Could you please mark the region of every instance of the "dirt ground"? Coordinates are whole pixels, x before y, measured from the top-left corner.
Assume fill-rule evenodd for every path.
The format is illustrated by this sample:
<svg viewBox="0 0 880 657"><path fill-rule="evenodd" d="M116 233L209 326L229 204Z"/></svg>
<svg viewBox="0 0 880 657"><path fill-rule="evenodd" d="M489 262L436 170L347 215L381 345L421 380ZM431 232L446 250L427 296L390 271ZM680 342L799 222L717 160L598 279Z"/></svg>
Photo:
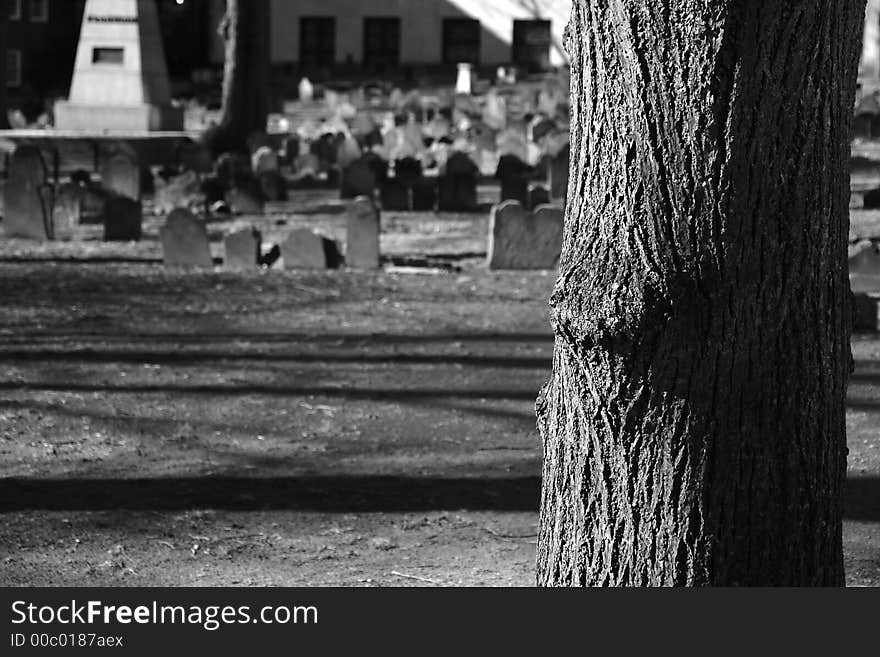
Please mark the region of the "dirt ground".
<svg viewBox="0 0 880 657"><path fill-rule="evenodd" d="M490 273L481 267L487 224L485 216L386 215L383 219L386 271L297 273L275 270L243 274L165 270L158 264L157 220L148 221L146 239L139 245L102 245L97 227L84 227L80 243L44 246L0 239L0 585L20 585L527 586L532 585L541 449L533 418L534 397L548 375L552 341L545 308L554 273ZM861 336L853 344L857 363L849 410L850 474L844 539L850 585L880 586L880 339ZM290 228L313 225L341 238L342 217L328 208L297 215L280 211L258 221L268 242ZM210 230L216 242L228 224Z"/></svg>

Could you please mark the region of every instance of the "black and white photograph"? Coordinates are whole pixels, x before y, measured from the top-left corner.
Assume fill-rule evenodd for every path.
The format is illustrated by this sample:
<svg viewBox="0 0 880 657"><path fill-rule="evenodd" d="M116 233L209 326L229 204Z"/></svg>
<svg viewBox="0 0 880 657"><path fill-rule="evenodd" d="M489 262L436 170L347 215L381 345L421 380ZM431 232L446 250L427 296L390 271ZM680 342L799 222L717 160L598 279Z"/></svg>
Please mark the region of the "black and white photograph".
<svg viewBox="0 0 880 657"><path fill-rule="evenodd" d="M880 0L0 0L0 270L0 589L222 589L873 588L880 582ZM14 627L0 645L42 637Z"/></svg>

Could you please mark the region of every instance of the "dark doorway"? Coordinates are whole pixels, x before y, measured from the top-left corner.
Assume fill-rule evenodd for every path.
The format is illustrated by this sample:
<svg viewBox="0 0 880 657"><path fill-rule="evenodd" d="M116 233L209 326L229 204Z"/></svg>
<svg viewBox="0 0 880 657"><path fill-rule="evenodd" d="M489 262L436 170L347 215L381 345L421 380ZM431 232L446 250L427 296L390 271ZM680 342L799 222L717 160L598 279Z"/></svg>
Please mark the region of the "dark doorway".
<svg viewBox="0 0 880 657"><path fill-rule="evenodd" d="M393 69L400 65L400 47L401 31L399 18L373 17L364 19L364 52L363 63L366 70L372 73L382 73Z"/></svg>

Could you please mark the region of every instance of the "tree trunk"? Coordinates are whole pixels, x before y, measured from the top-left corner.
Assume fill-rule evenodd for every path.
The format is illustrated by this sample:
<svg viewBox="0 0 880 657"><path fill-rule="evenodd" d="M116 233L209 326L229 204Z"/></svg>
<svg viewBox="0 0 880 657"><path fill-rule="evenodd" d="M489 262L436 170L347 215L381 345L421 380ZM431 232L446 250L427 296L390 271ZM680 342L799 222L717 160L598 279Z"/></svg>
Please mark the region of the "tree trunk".
<svg viewBox="0 0 880 657"><path fill-rule="evenodd" d="M851 302L847 266L850 136L865 0L759 2L752 0L574 0L567 39L572 65L572 159L561 275L551 301L556 341L552 376L538 400L538 422L545 448L537 581L542 585L843 585L842 496L846 463L845 397L850 369Z"/></svg>
<svg viewBox="0 0 880 657"><path fill-rule="evenodd" d="M207 140L215 154L225 151L246 151L248 137L255 132L265 132L269 107L271 44L271 13L270 0L227 0L227 10L221 29L225 42L225 61L221 117L216 129L212 131Z"/></svg>
<svg viewBox="0 0 880 657"><path fill-rule="evenodd" d="M8 41L8 28L9 6L7 0L0 0L0 129L5 129L9 127L8 120L8 100L7 77Z"/></svg>

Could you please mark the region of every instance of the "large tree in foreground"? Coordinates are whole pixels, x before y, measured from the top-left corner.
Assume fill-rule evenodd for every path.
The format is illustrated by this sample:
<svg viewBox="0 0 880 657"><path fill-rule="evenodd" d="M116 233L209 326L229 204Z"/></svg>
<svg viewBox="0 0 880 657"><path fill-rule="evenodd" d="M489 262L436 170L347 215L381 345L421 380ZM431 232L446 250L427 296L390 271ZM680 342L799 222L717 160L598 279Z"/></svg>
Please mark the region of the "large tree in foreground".
<svg viewBox="0 0 880 657"><path fill-rule="evenodd" d="M841 585L844 581L842 550L842 489L846 472L845 397L850 365L850 295L847 268L850 130L865 0L575 0L567 37L572 69L572 164L561 275L550 304L557 337L552 377L538 400L539 427L546 443L537 577L541 585Z"/></svg>
<svg viewBox="0 0 880 657"><path fill-rule="evenodd" d="M6 129L8 126L8 101L7 78L8 36L8 25L9 9L8 0L0 0L0 56L3 56L0 60L0 129Z"/></svg>
<svg viewBox="0 0 880 657"><path fill-rule="evenodd" d="M226 11L220 30L225 46L225 63L222 96L221 116L217 127L206 134L206 140L215 154L224 151L241 151L246 149L247 139L253 132L265 132L269 103L271 52L271 0L226 0Z"/></svg>

